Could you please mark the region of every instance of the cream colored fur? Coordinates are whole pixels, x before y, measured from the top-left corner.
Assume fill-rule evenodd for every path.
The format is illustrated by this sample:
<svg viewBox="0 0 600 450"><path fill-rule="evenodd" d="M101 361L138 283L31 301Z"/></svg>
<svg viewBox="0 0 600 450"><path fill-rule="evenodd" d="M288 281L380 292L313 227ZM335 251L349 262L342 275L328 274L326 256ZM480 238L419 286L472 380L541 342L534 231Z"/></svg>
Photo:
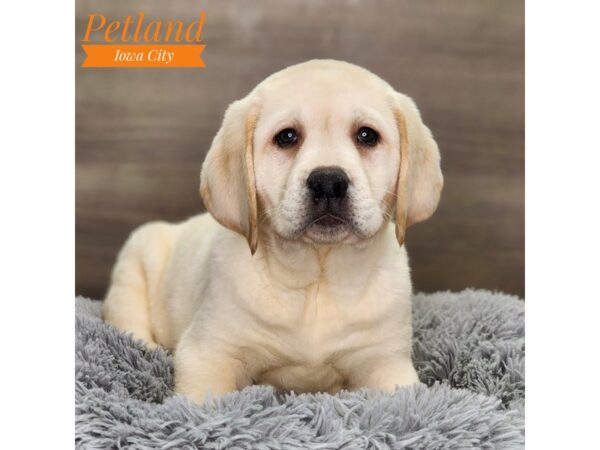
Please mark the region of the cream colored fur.
<svg viewBox="0 0 600 450"><path fill-rule="evenodd" d="M203 165L200 191L211 214L203 214L179 224L149 223L134 231L118 257L103 308L104 319L152 345L158 344L175 350L176 390L202 403L207 393L219 395L264 382L282 390L331 392L364 387L389 390L418 381L411 359L411 285L407 256L403 244L405 226L428 218L437 206L443 182L438 148L412 101L366 70L344 62L315 60L288 68L267 78L245 98L231 105ZM349 192L354 228L326 237L305 223L307 207L306 178L313 168L334 165L342 168L350 178ZM285 150L274 146L273 135L290 125L302 131L302 142L298 150ZM374 127L381 135L381 143L374 149L358 149L352 135L357 125ZM396 214L396 227L389 219Z"/></svg>

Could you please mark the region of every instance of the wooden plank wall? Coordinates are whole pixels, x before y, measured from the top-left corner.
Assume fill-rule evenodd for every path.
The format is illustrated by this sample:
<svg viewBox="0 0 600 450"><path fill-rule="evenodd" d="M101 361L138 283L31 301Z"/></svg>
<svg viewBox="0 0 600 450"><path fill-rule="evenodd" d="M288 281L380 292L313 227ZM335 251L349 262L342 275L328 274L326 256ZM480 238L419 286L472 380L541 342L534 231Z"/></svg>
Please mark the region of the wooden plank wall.
<svg viewBox="0 0 600 450"><path fill-rule="evenodd" d="M97 298L103 297L114 258L130 231L139 224L156 218L177 221L204 210L197 193L200 166L228 103L244 95L265 76L288 65L314 58L333 58L351 61L370 69L415 99L441 147L446 184L440 207L432 220L408 229L408 247L417 291L456 290L474 286L524 295L524 6L522 0L341 1L267 0L257 2L180 0L176 2L130 0L126 2L77 0L77 42L81 37L89 13L102 13L113 19L143 10L147 17L167 19L192 18L201 10L207 11L204 35L206 69L82 69L83 51L76 45L76 293Z"/></svg>

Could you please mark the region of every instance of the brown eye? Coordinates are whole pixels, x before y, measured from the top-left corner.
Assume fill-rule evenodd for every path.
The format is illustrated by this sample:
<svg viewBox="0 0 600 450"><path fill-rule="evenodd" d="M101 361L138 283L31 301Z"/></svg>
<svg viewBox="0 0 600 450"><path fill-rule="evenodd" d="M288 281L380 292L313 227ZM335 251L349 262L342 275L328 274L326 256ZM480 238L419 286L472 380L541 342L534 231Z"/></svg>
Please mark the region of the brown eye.
<svg viewBox="0 0 600 450"><path fill-rule="evenodd" d="M277 133L274 137L274 141L279 147L284 148L289 147L295 145L298 141L298 135L296 131L292 128L286 128Z"/></svg>
<svg viewBox="0 0 600 450"><path fill-rule="evenodd" d="M357 140L360 144L368 146L374 146L378 143L379 139L379 135L376 131L371 128L367 127L361 127L358 131L356 137Z"/></svg>

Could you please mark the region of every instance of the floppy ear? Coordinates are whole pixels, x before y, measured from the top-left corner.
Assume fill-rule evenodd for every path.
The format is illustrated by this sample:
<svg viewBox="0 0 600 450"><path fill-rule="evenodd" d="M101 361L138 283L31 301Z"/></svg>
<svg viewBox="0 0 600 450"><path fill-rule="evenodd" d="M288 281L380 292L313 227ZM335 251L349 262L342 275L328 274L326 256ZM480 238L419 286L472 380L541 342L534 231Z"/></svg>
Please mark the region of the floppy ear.
<svg viewBox="0 0 600 450"><path fill-rule="evenodd" d="M401 157L397 188L396 215L396 236L400 246L404 243L406 228L412 224L426 220L433 214L438 205L443 184L443 177L440 166L440 155L438 147L428 127L423 123L419 112L414 102L409 97L398 93L395 97L396 106L394 110L400 137L400 151Z"/></svg>
<svg viewBox="0 0 600 450"><path fill-rule="evenodd" d="M220 129L214 139L202 167L201 174L200 194L207 209L220 224L246 237L252 254L257 250L257 203L253 156L253 143L254 131L258 115L258 109L247 97L231 104L226 112Z"/></svg>

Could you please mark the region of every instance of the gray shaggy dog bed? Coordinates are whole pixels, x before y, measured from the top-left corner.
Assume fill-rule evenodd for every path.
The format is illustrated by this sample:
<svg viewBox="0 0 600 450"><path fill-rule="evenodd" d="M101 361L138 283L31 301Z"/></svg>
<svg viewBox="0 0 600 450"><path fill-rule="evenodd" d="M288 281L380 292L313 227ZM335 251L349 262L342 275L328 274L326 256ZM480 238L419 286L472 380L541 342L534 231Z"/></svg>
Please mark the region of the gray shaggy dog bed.
<svg viewBox="0 0 600 450"><path fill-rule="evenodd" d="M78 297L76 302L76 444L78 448L241 449L385 449L516 449L524 447L524 303L515 297L478 290L467 290L460 293L421 294L414 296L414 334L413 359L423 384L400 389L390 395L365 390L337 394L278 394L267 386L253 386L224 397L214 406L201 406L173 393L173 371L171 354L161 349L150 351L129 336L102 322L99 302Z"/></svg>

